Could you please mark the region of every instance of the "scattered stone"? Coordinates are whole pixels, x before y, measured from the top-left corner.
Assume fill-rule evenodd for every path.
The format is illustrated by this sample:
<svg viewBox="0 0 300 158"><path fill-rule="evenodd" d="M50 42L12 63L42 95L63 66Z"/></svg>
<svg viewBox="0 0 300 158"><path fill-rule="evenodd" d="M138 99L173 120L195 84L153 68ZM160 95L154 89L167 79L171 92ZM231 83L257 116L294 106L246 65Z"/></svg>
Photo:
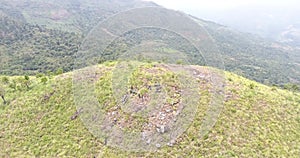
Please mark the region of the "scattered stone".
<svg viewBox="0 0 300 158"><path fill-rule="evenodd" d="M144 132L142 132L142 140L145 140L146 138L146 133Z"/></svg>
<svg viewBox="0 0 300 158"><path fill-rule="evenodd" d="M157 132L162 134L166 132L167 132L167 127L163 125L161 126L156 128L156 130Z"/></svg>
<svg viewBox="0 0 300 158"><path fill-rule="evenodd" d="M156 147L159 148L162 146L160 144L156 144Z"/></svg>
<svg viewBox="0 0 300 158"><path fill-rule="evenodd" d="M156 130L159 134L160 132L160 128L157 127Z"/></svg>
<svg viewBox="0 0 300 158"><path fill-rule="evenodd" d="M160 128L160 132L163 133L165 133L165 126L161 126Z"/></svg>
<svg viewBox="0 0 300 158"><path fill-rule="evenodd" d="M149 139L145 142L148 144L150 144L151 143L151 139Z"/></svg>
<svg viewBox="0 0 300 158"><path fill-rule="evenodd" d="M171 147L176 143L175 140L172 140L168 143L166 144Z"/></svg>
<svg viewBox="0 0 300 158"><path fill-rule="evenodd" d="M175 144L177 142L175 140L171 140L170 142L171 144Z"/></svg>

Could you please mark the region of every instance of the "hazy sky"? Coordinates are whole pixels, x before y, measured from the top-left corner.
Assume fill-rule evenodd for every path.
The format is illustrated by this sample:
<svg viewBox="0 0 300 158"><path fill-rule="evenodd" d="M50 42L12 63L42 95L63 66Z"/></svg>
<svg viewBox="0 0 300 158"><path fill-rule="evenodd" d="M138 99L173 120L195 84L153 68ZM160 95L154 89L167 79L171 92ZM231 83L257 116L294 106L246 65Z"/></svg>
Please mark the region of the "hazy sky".
<svg viewBox="0 0 300 158"><path fill-rule="evenodd" d="M291 6L296 5L300 5L300 4L299 0L150 0L148 1L153 1L160 5L161 5L167 8L184 11L189 13L201 10L221 11L238 7L242 6L253 5L274 6L282 6L287 5Z"/></svg>

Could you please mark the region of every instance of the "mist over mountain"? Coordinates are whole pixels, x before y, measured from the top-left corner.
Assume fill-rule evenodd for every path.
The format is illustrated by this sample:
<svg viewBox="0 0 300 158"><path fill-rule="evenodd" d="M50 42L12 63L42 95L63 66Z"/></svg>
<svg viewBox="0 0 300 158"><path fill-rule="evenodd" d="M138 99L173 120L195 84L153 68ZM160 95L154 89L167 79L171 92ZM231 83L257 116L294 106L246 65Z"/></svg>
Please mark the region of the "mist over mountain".
<svg viewBox="0 0 300 158"><path fill-rule="evenodd" d="M262 37L284 43L299 47L300 46L299 35L299 22L300 20L299 5L289 5L287 1L287 4L282 6L272 5L253 5L241 6L233 8L222 10L216 10L212 11L206 10L196 10L190 11L195 15L206 19L211 20L238 30L242 32L246 32L256 34Z"/></svg>

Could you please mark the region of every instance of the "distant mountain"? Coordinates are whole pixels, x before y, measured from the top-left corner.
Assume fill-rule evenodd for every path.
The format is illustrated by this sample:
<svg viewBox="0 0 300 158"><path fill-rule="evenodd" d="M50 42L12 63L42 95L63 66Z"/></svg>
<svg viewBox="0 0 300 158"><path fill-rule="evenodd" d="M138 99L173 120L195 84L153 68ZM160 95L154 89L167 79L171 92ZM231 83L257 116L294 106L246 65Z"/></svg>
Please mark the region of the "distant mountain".
<svg viewBox="0 0 300 158"><path fill-rule="evenodd" d="M294 6L287 1L285 6L280 6L268 5L270 6L262 5L254 5L240 6L236 8L228 9L223 11L207 12L203 11L203 13L199 11L198 15L203 15L207 18L218 22L224 25L229 26L239 31L251 33L259 35L264 38L266 38L299 47L300 46L299 33L300 35L299 26L300 16L299 9L299 5L294 5ZM197 14L197 12L194 13Z"/></svg>
<svg viewBox="0 0 300 158"><path fill-rule="evenodd" d="M296 47L300 48L300 22L299 24L293 25L288 26L280 35L278 38L278 39L280 42L289 44Z"/></svg>
<svg viewBox="0 0 300 158"><path fill-rule="evenodd" d="M148 6L152 7L159 5L149 2L134 0L105 0L101 1L91 0L69 0L65 1L53 0L48 1L30 0L25 1L17 0L10 1L6 0L1 0L0 13L2 19L0 30L2 36L1 41L2 46L0 46L1 56L0 74L14 75L33 74L40 72L55 71L61 67L66 71L70 71L73 67L74 56L78 50L82 41L93 27L100 22L117 13L130 9ZM262 38L249 34L238 32L230 28L207 21L190 17L190 20L186 19L180 23L187 24L195 20L199 25L206 29L213 39L221 54L223 59L210 56L211 48L210 46L203 44L202 49L207 53L208 59L215 62L224 62L225 69L239 74L262 83L269 84L283 85L287 83L294 83L299 84L300 78L300 50L295 47L276 42L272 42ZM282 35L282 39L296 39L297 34L293 32L295 28L290 28L290 30ZM163 14L171 14L175 13L187 17L184 13L171 12L156 12L152 14L158 17L163 16ZM180 48L180 45L173 44L174 48ZM196 33L191 30L185 34ZM184 44L181 41L177 44Z"/></svg>
<svg viewBox="0 0 300 158"><path fill-rule="evenodd" d="M220 51L223 53L222 55L224 59L226 69L251 79L267 84L275 84L282 85L282 83L294 82L299 84L300 78L297 76L300 76L300 49L294 47L270 40L264 39L256 35L239 32L227 27L214 23L197 19L200 24L205 27L212 37L215 39Z"/></svg>
<svg viewBox="0 0 300 158"><path fill-rule="evenodd" d="M44 25L48 28L54 29L58 29L71 32L87 32L94 27L97 23L118 12L134 8L150 6L159 6L155 4L155 3L137 0L71 0L50 0L46 1L36 0L0 0L1 4L0 9L17 19L21 19L26 22L32 24Z"/></svg>

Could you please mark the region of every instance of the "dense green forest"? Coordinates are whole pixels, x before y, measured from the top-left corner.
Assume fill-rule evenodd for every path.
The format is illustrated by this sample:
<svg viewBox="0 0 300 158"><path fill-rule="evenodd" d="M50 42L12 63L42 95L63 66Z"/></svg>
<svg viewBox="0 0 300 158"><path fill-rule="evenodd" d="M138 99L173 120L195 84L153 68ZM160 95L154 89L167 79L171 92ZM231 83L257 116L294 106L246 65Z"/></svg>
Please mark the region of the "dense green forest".
<svg viewBox="0 0 300 158"><path fill-rule="evenodd" d="M58 30L48 29L43 26L36 25L32 25L27 23L22 23L12 20L8 17L1 17L0 22L1 35L0 42L1 60L0 73L2 74L13 75L28 74L32 75L41 72L54 71L60 68L64 69L66 71L72 70L72 65L75 53L78 49L80 42L79 42L82 37L77 33L71 33Z"/></svg>
<svg viewBox="0 0 300 158"><path fill-rule="evenodd" d="M87 34L96 24L116 13L135 7L152 6L156 4L131 1L125 4L120 1L109 2L104 1L103 5L98 6L96 1L50 1L46 3L39 1L34 3L25 1L15 6L14 2L3 0L3 5L0 9L1 16L0 39L1 44L0 48L1 56L0 74L12 75L35 74L40 72L45 73L59 69L66 71L72 70L74 65L75 55ZM299 64L300 58L300 50L290 46L266 40L253 35L237 32L223 26L214 23L193 18L202 26L216 43L215 44L218 48L221 55L213 61L224 62L224 67L219 67L265 84L282 86L289 83L299 84L300 68ZM97 59L88 59L101 62L118 58L120 51L120 43L124 43L124 39L128 40L127 35L138 37L140 32L133 30L118 38L112 43L108 47L102 56L96 56ZM183 53L190 53L185 43L182 39L176 40L169 39L168 47L160 46L159 50L153 50L159 52L162 50L173 50ZM189 56L193 59L200 57L198 62L190 62L197 65L202 59L201 55L197 54L196 56ZM204 45L201 49L205 52L209 52L211 47ZM158 39L161 32L156 28L156 35L153 39ZM148 39L136 39L137 45ZM115 53L110 57L106 56L111 53ZM153 36L148 31L149 37ZM119 44L115 44L118 40ZM151 45L148 45L149 50Z"/></svg>

